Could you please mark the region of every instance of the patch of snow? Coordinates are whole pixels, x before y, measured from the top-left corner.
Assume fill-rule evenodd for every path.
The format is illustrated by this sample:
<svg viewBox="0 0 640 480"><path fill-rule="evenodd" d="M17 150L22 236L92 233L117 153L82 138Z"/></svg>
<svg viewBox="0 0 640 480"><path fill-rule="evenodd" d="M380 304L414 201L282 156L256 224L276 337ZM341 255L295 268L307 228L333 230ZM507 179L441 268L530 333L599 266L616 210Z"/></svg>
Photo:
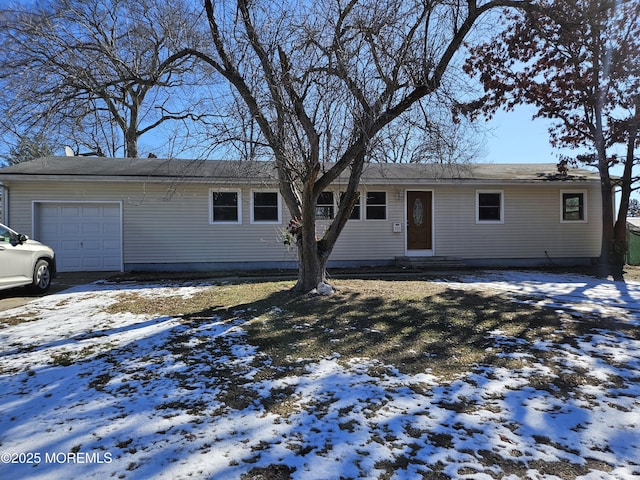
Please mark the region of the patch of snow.
<svg viewBox="0 0 640 480"><path fill-rule="evenodd" d="M332 286L326 283L322 282L320 282L317 286L315 290L318 295L326 296L327 295L331 295L335 292Z"/></svg>
<svg viewBox="0 0 640 480"><path fill-rule="evenodd" d="M149 296L181 296L186 298L207 285L116 285L103 282L36 299L24 306L2 313L8 317L26 317L28 322L0 327L0 478L59 479L76 478L235 479L252 469L284 464L293 470L292 479L378 478L389 473L391 479L428 478L433 472L459 479L559 478L544 472L544 461L584 467L579 479L631 479L640 477L640 341L622 332L604 328L574 338L571 345L544 338L530 344L496 329L488 334L495 348L512 344L526 349L526 363L521 368L481 365L450 382L425 372L409 375L369 358L343 359L336 353L316 362L299 359L300 371L264 376L260 370L272 367L267 356L248 343L243 325L251 316L227 322L215 317L204 323L184 324L177 318L105 313L104 309L126 290ZM510 272L493 272L446 283L449 288L509 294L516 301L542 305L574 315L615 318L637 328L640 318L640 284L597 281L586 277ZM544 383L559 380L561 375L574 382L565 391ZM520 467L519 473L505 472L491 457Z"/></svg>
<svg viewBox="0 0 640 480"><path fill-rule="evenodd" d="M579 315L584 314L615 318L617 320L623 320L636 325L640 324L640 283L603 280L576 274L561 275L545 273L510 271L489 271L483 274L462 276L458 281L441 281L450 288L494 292L508 295L517 301L559 310Z"/></svg>

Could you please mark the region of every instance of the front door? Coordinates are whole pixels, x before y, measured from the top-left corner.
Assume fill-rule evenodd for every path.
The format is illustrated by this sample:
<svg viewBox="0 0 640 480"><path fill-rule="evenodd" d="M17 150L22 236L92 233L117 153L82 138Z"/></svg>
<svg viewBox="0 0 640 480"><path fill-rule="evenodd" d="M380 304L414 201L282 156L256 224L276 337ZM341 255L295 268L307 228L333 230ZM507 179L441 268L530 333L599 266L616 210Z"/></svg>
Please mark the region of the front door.
<svg viewBox="0 0 640 480"><path fill-rule="evenodd" d="M407 191L407 250L432 250L432 191Z"/></svg>

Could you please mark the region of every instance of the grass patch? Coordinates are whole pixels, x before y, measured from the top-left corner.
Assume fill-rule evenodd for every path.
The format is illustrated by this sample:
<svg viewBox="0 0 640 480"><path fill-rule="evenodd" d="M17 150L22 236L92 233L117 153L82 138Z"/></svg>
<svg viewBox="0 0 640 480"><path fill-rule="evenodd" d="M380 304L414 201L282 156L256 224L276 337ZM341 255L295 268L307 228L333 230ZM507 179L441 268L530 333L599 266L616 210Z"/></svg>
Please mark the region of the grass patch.
<svg viewBox="0 0 640 480"><path fill-rule="evenodd" d="M60 366L69 366L73 364L74 360L73 356L71 352L62 352L64 353L56 354L52 355L52 361L53 365Z"/></svg>
<svg viewBox="0 0 640 480"><path fill-rule="evenodd" d="M87 346L78 351L65 351L60 353L56 353L52 354L52 364L58 366L62 366L66 367L90 357L95 354L95 347L91 346Z"/></svg>
<svg viewBox="0 0 640 480"><path fill-rule="evenodd" d="M0 329L6 328L10 326L20 325L24 323L37 321L40 320L40 317L36 315L31 315L27 316L21 315L17 315L4 318L0 321Z"/></svg>
<svg viewBox="0 0 640 480"><path fill-rule="evenodd" d="M266 303L268 309L276 301L279 294L284 294L293 287L293 282L252 282L229 285L216 285L203 288L192 296L172 295L164 296L148 296L130 292L123 293L117 296L115 303L105 308L105 312L112 313L157 314L163 316L169 316L182 317L189 320L210 319L212 315L218 315L225 319L229 319L244 314L249 310L254 310L264 308Z"/></svg>
<svg viewBox="0 0 640 480"><path fill-rule="evenodd" d="M364 357L378 360L384 364L393 366L406 373L431 372L440 376L451 377L465 372L473 365L491 363L507 363L508 359L498 358L498 354L519 346L508 343L498 350L489 332L500 330L504 335L533 340L535 334L545 327L552 329L560 325L555 312L517 304L501 296L449 290L446 285L419 281L344 280L334 282L339 291L332 296L307 298L292 295L276 309L256 318L243 328L248 331L248 339L271 357L277 366L285 366L295 359L317 360L338 354L344 360Z"/></svg>
<svg viewBox="0 0 640 480"><path fill-rule="evenodd" d="M561 324L558 314L552 310L521 304L499 295L450 289L445 284L426 281L345 279L333 281L338 293L330 296L302 296L291 291L292 281L255 281L236 284L205 287L190 296L151 296L128 292L118 295L116 303L105 308L110 313L126 312L182 318L186 323L222 320L244 319L243 329L248 332L247 341L272 358L273 367L292 368L302 360L311 361L338 355L345 361L357 358L375 359L406 373L430 372L441 377L452 378L467 371L475 365L487 364L517 368L523 361L504 354L527 350L528 343L556 333ZM500 331L502 336L520 340L497 343L489 332Z"/></svg>

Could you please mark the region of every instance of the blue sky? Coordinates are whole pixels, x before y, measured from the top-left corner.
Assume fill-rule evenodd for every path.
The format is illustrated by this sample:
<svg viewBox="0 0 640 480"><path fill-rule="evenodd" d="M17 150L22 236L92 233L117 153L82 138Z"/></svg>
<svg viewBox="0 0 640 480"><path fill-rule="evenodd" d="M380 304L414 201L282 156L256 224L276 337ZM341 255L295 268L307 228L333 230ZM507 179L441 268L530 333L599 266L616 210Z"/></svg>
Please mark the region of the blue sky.
<svg viewBox="0 0 640 480"><path fill-rule="evenodd" d="M486 156L478 161L490 163L558 163L560 153L574 157L577 153L584 153L586 149L577 150L561 149L556 149L551 146L549 141L548 126L552 123L545 119L532 119L535 109L527 105L516 107L515 111L509 112L499 111L487 124L486 145L484 149ZM613 175L622 175L622 166L617 166L610 170ZM631 197L640 200L640 191L633 192ZM582 168L590 168L583 165L578 165ZM624 155L624 150L617 153Z"/></svg>
<svg viewBox="0 0 640 480"><path fill-rule="evenodd" d="M491 163L546 163L557 162L559 153L569 154L569 150L561 150L555 149L550 145L548 131L549 121L545 119L531 119L535 111L533 107L527 106L519 106L513 111L509 112L499 111L486 125L489 130L486 135L486 144L485 148L486 156L483 161Z"/></svg>

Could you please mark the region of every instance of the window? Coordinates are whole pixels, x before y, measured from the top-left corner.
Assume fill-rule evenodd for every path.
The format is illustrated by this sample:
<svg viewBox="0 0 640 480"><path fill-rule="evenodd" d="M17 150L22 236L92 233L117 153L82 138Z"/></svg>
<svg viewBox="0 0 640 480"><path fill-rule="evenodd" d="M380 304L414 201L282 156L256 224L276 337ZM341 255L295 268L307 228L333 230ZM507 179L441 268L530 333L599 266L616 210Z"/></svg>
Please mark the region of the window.
<svg viewBox="0 0 640 480"><path fill-rule="evenodd" d="M366 199L366 220L386 220L386 192L367 192Z"/></svg>
<svg viewBox="0 0 640 480"><path fill-rule="evenodd" d="M7 229L1 226L0 227L0 242L11 242L13 239L11 232Z"/></svg>
<svg viewBox="0 0 640 480"><path fill-rule="evenodd" d="M357 193L357 200L349 218L351 220L360 220L361 216L361 203L360 201L361 197L360 193ZM345 194L343 191L340 195L340 202L342 202Z"/></svg>
<svg viewBox="0 0 640 480"><path fill-rule="evenodd" d="M334 219L334 197L333 192L322 192L319 197L316 204L316 218L320 220Z"/></svg>
<svg viewBox="0 0 640 480"><path fill-rule="evenodd" d="M500 191L476 191L477 216L476 219L477 223L503 223L503 193Z"/></svg>
<svg viewBox="0 0 640 480"><path fill-rule="evenodd" d="M280 204L278 192L264 192L254 191L252 195L252 222L257 223L281 223L280 210Z"/></svg>
<svg viewBox="0 0 640 480"><path fill-rule="evenodd" d="M241 223L240 194L238 191L211 191L211 223Z"/></svg>
<svg viewBox="0 0 640 480"><path fill-rule="evenodd" d="M567 222L586 221L585 192L561 192L561 196L562 200L561 205L562 210L561 213L561 222Z"/></svg>

